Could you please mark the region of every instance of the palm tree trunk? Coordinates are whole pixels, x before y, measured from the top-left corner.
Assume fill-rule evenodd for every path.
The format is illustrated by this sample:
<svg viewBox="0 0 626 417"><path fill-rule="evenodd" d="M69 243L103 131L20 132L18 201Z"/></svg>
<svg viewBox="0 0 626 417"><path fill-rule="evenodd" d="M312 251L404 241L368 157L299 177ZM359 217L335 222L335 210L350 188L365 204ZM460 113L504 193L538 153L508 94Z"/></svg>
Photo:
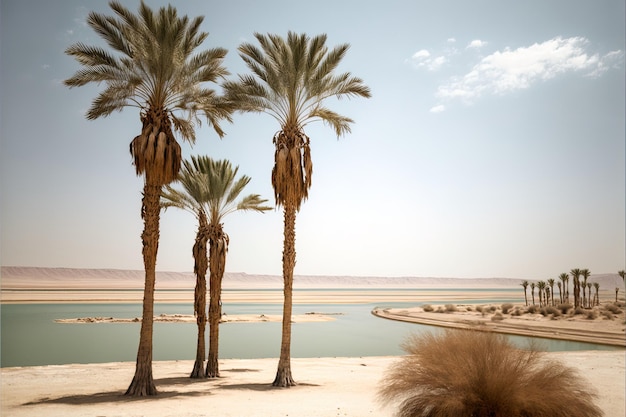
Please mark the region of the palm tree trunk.
<svg viewBox="0 0 626 417"><path fill-rule="evenodd" d="M206 246L207 241L206 232L206 219L201 212L199 215L199 225L195 243L193 248L194 266L194 271L196 275L196 283L194 297L194 312L196 315L198 328L196 357L190 378L202 378L205 376L204 369L205 347L206 309L206 274L208 267L207 251Z"/></svg>
<svg viewBox="0 0 626 417"><path fill-rule="evenodd" d="M222 279L224 274L226 254L226 241L220 227L220 231L216 238L211 238L210 243L210 282L209 321L209 352L206 370L206 376L210 378L216 378L220 376L219 369L218 353L219 347L219 324L221 316L221 310L220 306Z"/></svg>
<svg viewBox="0 0 626 417"><path fill-rule="evenodd" d="M296 385L291 373L290 360L291 331L292 309L293 281L293 273L296 259L295 242L295 231L296 209L295 205L290 204L284 208L284 238L283 261L284 297L282 328L282 335L280 357L278 365L277 373L272 385L278 387L288 387Z"/></svg>
<svg viewBox="0 0 626 417"><path fill-rule="evenodd" d="M145 180L142 204L142 216L144 220L144 230L142 234L144 269L145 267L145 278L142 319L135 375L125 395L138 396L156 395L157 391L154 383L152 371L152 352L154 305L154 294L156 275L155 270L159 239L159 227L160 207L159 203L161 191L161 185L151 185Z"/></svg>

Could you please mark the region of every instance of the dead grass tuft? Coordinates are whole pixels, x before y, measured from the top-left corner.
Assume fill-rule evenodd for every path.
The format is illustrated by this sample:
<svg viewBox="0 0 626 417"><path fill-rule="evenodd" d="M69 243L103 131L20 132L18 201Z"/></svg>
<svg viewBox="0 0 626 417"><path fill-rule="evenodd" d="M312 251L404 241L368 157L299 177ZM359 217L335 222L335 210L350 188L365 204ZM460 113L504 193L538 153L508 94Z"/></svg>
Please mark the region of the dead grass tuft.
<svg viewBox="0 0 626 417"><path fill-rule="evenodd" d="M593 402L596 396L588 387L574 369L565 366L559 362L543 358L543 354L536 350L520 350L514 347L505 336L497 333L449 329L439 334L427 333L410 337L402 346L408 355L390 367L385 376L379 394L379 400L385 404L399 404L398 417L452 417L463 416L486 417L602 417L602 412Z"/></svg>

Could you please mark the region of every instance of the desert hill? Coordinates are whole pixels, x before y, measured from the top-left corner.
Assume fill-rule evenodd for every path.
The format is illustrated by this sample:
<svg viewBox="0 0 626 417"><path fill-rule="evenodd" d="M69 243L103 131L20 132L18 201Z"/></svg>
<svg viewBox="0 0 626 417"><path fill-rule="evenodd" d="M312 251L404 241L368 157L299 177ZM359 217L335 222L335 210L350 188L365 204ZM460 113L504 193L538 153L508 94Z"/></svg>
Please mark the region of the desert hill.
<svg viewBox="0 0 626 417"><path fill-rule="evenodd" d="M143 287L144 272L140 270L56 268L25 267L17 266L2 266L0 270L0 284L3 289L50 289L57 288L80 289L130 289ZM523 279L511 278L470 278L400 277L315 276L309 275L295 275L293 285L297 288L413 288L417 287L432 288L491 288L518 287ZM223 284L224 288L282 288L282 280L281 276L249 274L238 272L226 272ZM157 271L157 289L193 289L196 276L191 272L173 272ZM590 277L589 282L599 282L602 290L612 290L616 287L623 288L623 282L617 273L612 274L595 274Z"/></svg>

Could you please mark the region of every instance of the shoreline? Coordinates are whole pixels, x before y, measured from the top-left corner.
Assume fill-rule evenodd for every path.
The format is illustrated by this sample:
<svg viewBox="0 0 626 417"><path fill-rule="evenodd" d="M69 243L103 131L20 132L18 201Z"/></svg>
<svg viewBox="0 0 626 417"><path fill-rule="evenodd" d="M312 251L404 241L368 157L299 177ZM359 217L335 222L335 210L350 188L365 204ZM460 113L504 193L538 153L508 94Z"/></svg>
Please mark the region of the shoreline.
<svg viewBox="0 0 626 417"><path fill-rule="evenodd" d="M159 395L151 398L133 398L122 396L132 378L135 366L133 362L5 368L0 369L1 389L0 414L21 417L36 415L72 417L95 417L104 415L164 417L168 416L191 417L218 415L229 417L252 415L259 417L292 416L307 417L366 416L392 417L397 409L392 406L382 407L376 400L376 395L385 372L399 357L336 358L292 358L293 375L298 385L288 389L270 387L278 364L278 358L220 360L221 378L194 380L188 378L194 361L166 361L153 363L153 372ZM575 369L596 390L598 397L595 402L608 417L624 415L625 355L619 351L580 351L576 352L546 352L544 357L558 360Z"/></svg>
<svg viewBox="0 0 626 417"><path fill-rule="evenodd" d="M463 306L455 307L456 311L436 312L424 311L423 307L399 308L377 308L372 311L373 315L385 319L449 328L468 329L483 331L492 331L505 334L591 343L626 348L626 326L623 311L613 319L609 320L600 316L592 320L586 319L583 315L573 316L555 317L538 314L527 314L518 316L496 313L501 315L500 320L493 320L494 314L484 314ZM439 307L444 308L433 304L433 308Z"/></svg>

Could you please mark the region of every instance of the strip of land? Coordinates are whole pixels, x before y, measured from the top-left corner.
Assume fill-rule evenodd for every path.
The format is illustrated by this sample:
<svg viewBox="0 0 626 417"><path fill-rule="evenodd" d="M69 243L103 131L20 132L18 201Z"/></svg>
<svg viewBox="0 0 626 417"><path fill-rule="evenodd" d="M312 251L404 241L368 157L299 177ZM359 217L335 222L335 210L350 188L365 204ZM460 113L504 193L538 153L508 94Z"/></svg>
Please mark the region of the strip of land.
<svg viewBox="0 0 626 417"><path fill-rule="evenodd" d="M519 305L511 307L508 314L503 314L499 306L480 306L481 311L477 311L476 306L466 305L450 305L446 306L436 305L429 306L425 312L424 307L402 308L380 308L373 310L373 314L379 317L388 319L443 327L491 331L508 334L593 343L622 347L626 347L626 326L623 308L614 308L615 314L606 309L613 303L584 310L583 314L573 314L573 308L568 314L548 314L544 316L540 313L523 313L519 315L511 314L516 310L525 311L525 306Z"/></svg>
<svg viewBox="0 0 626 417"><path fill-rule="evenodd" d="M101 317L80 317L82 318L59 319L54 320L57 323L70 324L92 324L115 323L132 323L141 322L141 317L129 318ZM223 314L220 319L220 323L240 323L263 322L278 322L282 321L282 315L274 315L264 314L256 315L252 314L230 315ZM292 315L292 323L318 322L324 322L336 320L334 316L342 313L322 313L311 312L303 314L297 315ZM197 319L195 315L177 314L162 314L154 317L154 322L185 323L196 323Z"/></svg>

